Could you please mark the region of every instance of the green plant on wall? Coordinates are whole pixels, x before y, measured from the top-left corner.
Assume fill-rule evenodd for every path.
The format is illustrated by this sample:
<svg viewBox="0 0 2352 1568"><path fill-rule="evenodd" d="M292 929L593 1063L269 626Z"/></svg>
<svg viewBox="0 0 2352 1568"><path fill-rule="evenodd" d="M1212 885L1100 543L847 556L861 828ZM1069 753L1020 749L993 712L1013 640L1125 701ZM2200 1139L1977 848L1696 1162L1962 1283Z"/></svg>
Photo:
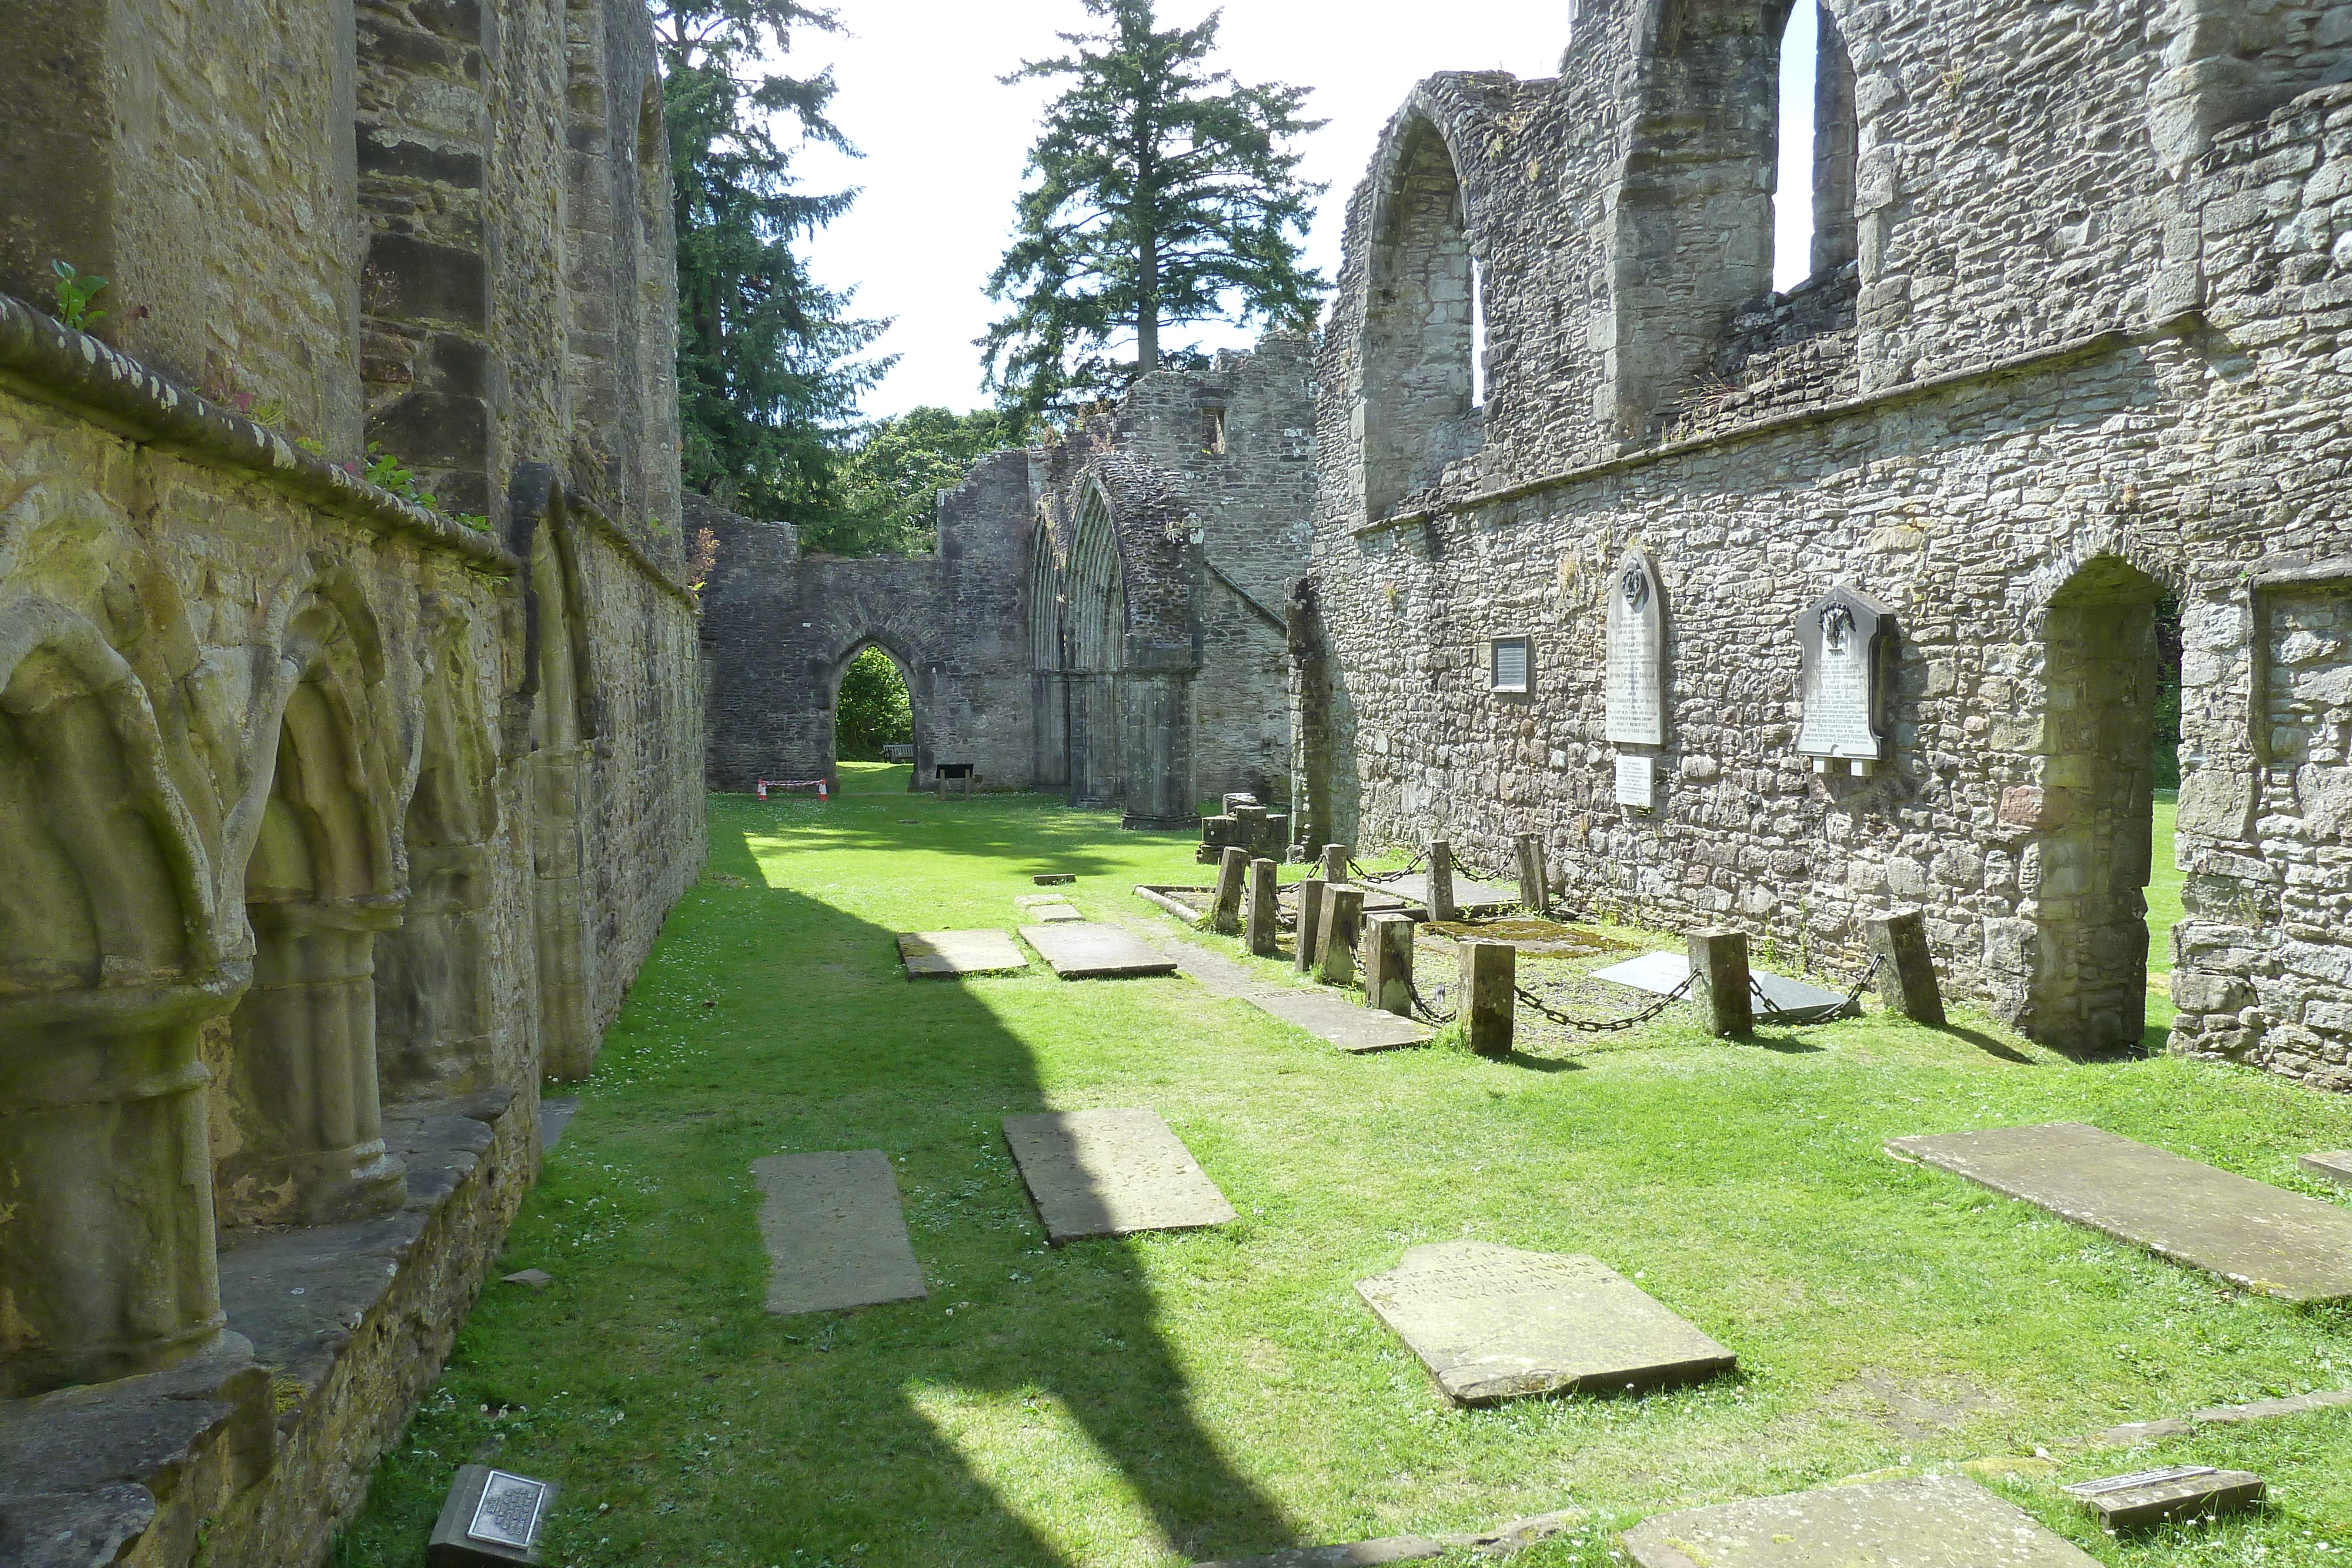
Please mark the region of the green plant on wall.
<svg viewBox="0 0 2352 1568"><path fill-rule="evenodd" d="M895 662L881 648L870 645L860 652L844 674L835 706L837 759L879 761L883 745L910 743L913 735L910 701L906 684Z"/></svg>
<svg viewBox="0 0 2352 1568"><path fill-rule="evenodd" d="M395 455L383 452L379 444L370 442L368 449L368 459L362 476L368 482L429 510L437 509L436 497L422 489L415 474Z"/></svg>
<svg viewBox="0 0 2352 1568"><path fill-rule="evenodd" d="M107 278L100 277L84 277L71 265L60 259L52 259L52 269L57 277L55 291L58 308L57 318L63 325L76 329L86 330L106 316L107 312L89 309L96 296L110 286Z"/></svg>

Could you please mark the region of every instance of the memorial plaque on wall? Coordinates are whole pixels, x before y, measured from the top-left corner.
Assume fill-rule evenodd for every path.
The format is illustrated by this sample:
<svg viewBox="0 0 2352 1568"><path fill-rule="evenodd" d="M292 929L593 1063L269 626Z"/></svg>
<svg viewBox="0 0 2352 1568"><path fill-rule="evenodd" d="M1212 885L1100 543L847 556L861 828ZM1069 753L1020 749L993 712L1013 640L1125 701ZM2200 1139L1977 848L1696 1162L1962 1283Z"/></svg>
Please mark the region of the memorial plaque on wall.
<svg viewBox="0 0 2352 1568"><path fill-rule="evenodd" d="M1627 550L1609 581L1606 633L1606 738L1612 743L1657 746L1665 744L1664 667L1665 631L1661 587L1655 569L1644 552L1637 548Z"/></svg>
<svg viewBox="0 0 2352 1568"><path fill-rule="evenodd" d="M1892 610L1845 584L1840 584L1800 614L1795 627L1802 661L1801 685L1802 718L1796 747L1800 753L1815 758L1815 771L1826 771L1831 759L1845 759L1857 776L1866 776L1884 757L1885 669L1884 644L1895 634Z"/></svg>
<svg viewBox="0 0 2352 1568"><path fill-rule="evenodd" d="M1655 758L1650 756L1620 754L1615 759L1615 799L1617 803L1649 810L1654 809L1656 804Z"/></svg>

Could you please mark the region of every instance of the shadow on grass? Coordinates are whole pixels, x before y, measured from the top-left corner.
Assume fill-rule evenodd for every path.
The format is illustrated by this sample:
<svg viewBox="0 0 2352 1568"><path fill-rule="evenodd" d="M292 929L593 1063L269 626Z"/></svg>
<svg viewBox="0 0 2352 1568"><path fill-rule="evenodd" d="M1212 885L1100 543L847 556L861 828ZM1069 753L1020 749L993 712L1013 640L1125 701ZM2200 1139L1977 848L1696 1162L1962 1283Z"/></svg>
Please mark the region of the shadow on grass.
<svg viewBox="0 0 2352 1568"><path fill-rule="evenodd" d="M1034 795L1009 795L940 803L926 794L894 795L848 790L839 800L824 805L804 797L760 801L752 797L713 795L710 800L774 812L772 826L777 831L814 831L825 835L827 848L876 852L918 846L934 852L1024 862L1034 871L1094 875L1116 869L1118 863L1095 851L1107 819L1117 820L1117 811L1081 810L1056 798ZM1138 831L1139 838L1192 843L1196 834ZM923 813L913 820L919 836L908 835L895 813L911 809Z"/></svg>
<svg viewBox="0 0 2352 1568"><path fill-rule="evenodd" d="M2021 1052L1996 1037L1979 1030L1948 1022L1939 1027L1934 1025L1936 1031L1968 1042L2000 1060L2015 1064L2030 1066L2036 1065L2034 1059Z"/></svg>
<svg viewBox="0 0 2352 1568"><path fill-rule="evenodd" d="M1816 1044L1793 1032L1770 1032L1758 1028L1736 1042L1785 1054L1820 1053L1827 1048Z"/></svg>
<svg viewBox="0 0 2352 1568"><path fill-rule="evenodd" d="M883 1147L903 1173L917 1252L933 1292L930 1301L747 1323L744 1343L798 1367L799 1397L831 1416L800 1448L794 1491L801 1510L818 1514L843 1499L845 1517L821 1535L874 1537L877 1520L930 1523L899 1538L903 1556L861 1560L929 1562L942 1541L953 1541L958 1560L1049 1564L1066 1560L972 1466L978 1436L960 1446L937 1425L939 1409L967 1396L1059 1403L1105 1463L1118 1470L1169 1542L1189 1558L1269 1551L1293 1544L1295 1532L1276 1505L1230 1463L1193 1414L1188 1380L1158 1327L1160 1313L1136 1244L1106 1239L1041 1254L1042 1232L1004 1150L1001 1117L1051 1108L1030 1048L999 1021L981 995L954 981L909 986L896 974L894 935L799 894L772 889L730 896L751 902L757 926L787 953L856 955L824 996L799 995L794 1010L809 1017L859 1016L859 1028L830 1041L797 1031L766 1044L744 1083L785 1082L816 1112L785 1139L740 1151L740 1164L765 1153ZM745 835L719 836L712 863L756 881L760 869ZM974 1130L981 1126L994 1218L975 1211L991 1195L971 1196ZM845 1331L857 1343L815 1356L791 1342ZM1026 1476L1032 1496L1054 1490L1042 1458ZM1001 1451L992 1459L1001 1471L1022 1461Z"/></svg>

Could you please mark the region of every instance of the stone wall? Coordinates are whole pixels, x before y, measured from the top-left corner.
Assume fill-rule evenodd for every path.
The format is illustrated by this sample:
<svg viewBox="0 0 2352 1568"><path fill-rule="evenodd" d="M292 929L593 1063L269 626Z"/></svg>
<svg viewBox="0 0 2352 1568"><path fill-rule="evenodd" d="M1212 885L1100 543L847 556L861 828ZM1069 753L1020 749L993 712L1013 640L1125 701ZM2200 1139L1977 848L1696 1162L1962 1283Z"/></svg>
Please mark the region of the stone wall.
<svg viewBox="0 0 2352 1568"><path fill-rule="evenodd" d="M637 967L703 854L695 595L680 584L668 201L649 19L632 0L600 4L254 8L131 0L89 14L35 5L0 15L12 118L0 132L0 269L39 305L51 256L112 279L91 336L0 295L0 1560L27 1563L314 1562L439 1364L536 1166L539 1082L583 1076ZM424 507L362 479L363 442L409 462L436 499Z"/></svg>
<svg viewBox="0 0 2352 1568"><path fill-rule="evenodd" d="M1054 446L983 457L957 488L941 493L933 554L918 558L842 560L803 555L790 527L738 518L689 501L688 528L710 527L720 543L703 622L711 788L744 790L760 779L811 779L833 774L834 703L843 671L863 647L880 645L906 674L914 712L917 789L931 787L940 763L972 765L982 789L1059 789L1084 804L1121 807L1135 824L1190 822L1202 800L1244 789L1276 798L1287 787L1287 722L1281 601L1307 549L1314 489L1310 347L1304 339L1271 337L1252 355L1220 355L1206 371L1161 372L1139 381L1117 407Z"/></svg>
<svg viewBox="0 0 2352 1568"><path fill-rule="evenodd" d="M2179 851L2191 916L2178 931L2174 1050L2223 1052L2334 1087L2352 1088L2344 909L2352 861L2334 802L2346 785L2351 643L2333 632L2352 590L2340 335L2352 321L2352 93L2305 70L2352 25L2346 6L2289 8L2272 20L2309 47L2282 55L2173 15L2058 13L2001 0L1832 5L1824 31L1854 72L1853 316L1806 304L1839 288L1836 245L1796 298L1759 290L1780 7L1693 0L1660 6L1584 0L1559 78L1433 78L1401 111L1353 204L1342 285L1322 342L1316 576L1294 644L1301 812L1312 831L1378 844L1448 832L1472 860L1504 867L1511 833L1540 833L1572 904L1668 927L1736 922L1794 961L1848 970L1863 959L1862 918L1896 904L1923 905L1948 983L2044 1040L2089 1051L2137 1044L2143 1020L2156 604L2177 598L2186 633ZM1893 609L1881 763L1866 775L1799 755L1798 614L1842 581ZM1465 343L1433 329L1401 357L1385 284L1418 240L1387 216L1432 173L1438 147L1461 189L1455 218L1485 287L1486 403L1469 409ZM1607 597L1636 545L1663 580L1668 642L1664 746L1610 745L1603 733ZM1408 488L1379 506L1393 459L1375 438L1399 423L1444 432ZM1760 398L1728 398L1708 377L1759 357L1805 355ZM1532 690L1495 692L1481 653L1494 637L1531 639ZM1662 784L1648 805L1618 802L1618 756L1652 757ZM1426 407L1438 357L1456 366L1446 408ZM2179 99L2189 80L2232 82L2229 103Z"/></svg>

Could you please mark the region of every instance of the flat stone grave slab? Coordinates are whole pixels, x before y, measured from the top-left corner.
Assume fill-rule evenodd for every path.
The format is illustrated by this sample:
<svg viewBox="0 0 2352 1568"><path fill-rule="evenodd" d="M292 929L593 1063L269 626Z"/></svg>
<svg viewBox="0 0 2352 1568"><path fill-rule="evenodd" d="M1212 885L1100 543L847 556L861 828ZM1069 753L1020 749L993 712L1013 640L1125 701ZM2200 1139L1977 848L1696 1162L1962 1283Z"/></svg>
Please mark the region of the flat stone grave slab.
<svg viewBox="0 0 2352 1568"><path fill-rule="evenodd" d="M1942 1168L2125 1241L2223 1277L2253 1291L2294 1301L2325 1301L2352 1298L2352 1210L2214 1168L2084 1124L2061 1123L1888 1140L1884 1148L1893 1156Z"/></svg>
<svg viewBox="0 0 2352 1568"><path fill-rule="evenodd" d="M1640 1568L1827 1568L1867 1564L1879 1568L2095 1568L2096 1560L1974 1482L1958 1477L1931 1477L1837 1487L1675 1512L1649 1519L1620 1536L1622 1543Z"/></svg>
<svg viewBox="0 0 2352 1568"><path fill-rule="evenodd" d="M1031 879L1034 885L1066 885L1076 883L1076 873L1059 873L1034 874Z"/></svg>
<svg viewBox="0 0 2352 1568"><path fill-rule="evenodd" d="M2298 1165L2305 1174L2343 1186L2352 1186L2352 1151L2334 1151L2305 1155L2299 1158Z"/></svg>
<svg viewBox="0 0 2352 1568"><path fill-rule="evenodd" d="M899 936L897 940L908 977L961 976L1020 970L1027 967L1027 958L1003 930L994 929L929 932Z"/></svg>
<svg viewBox="0 0 2352 1568"><path fill-rule="evenodd" d="M2065 1486L2063 1490L2097 1516L2103 1526L2111 1531L2139 1528L2174 1519L2223 1514L2252 1507L2264 1498L2265 1479L2253 1473L2199 1466L2185 1466L2136 1472Z"/></svg>
<svg viewBox="0 0 2352 1568"><path fill-rule="evenodd" d="M891 1164L881 1150L772 1155L753 1162L751 1168L763 1199L758 1222L771 1265L766 1311L781 1316L924 1298L928 1291L912 1249Z"/></svg>
<svg viewBox="0 0 2352 1568"><path fill-rule="evenodd" d="M1734 1354L1594 1258L1527 1251L1496 1243L1463 1239L1409 1248L1396 1270L1358 1283L1356 1289L1387 1327L1399 1335L1429 1369L1444 1396L1458 1405L1484 1405L1513 1397L1580 1390L1612 1392L1702 1378L1736 1366Z"/></svg>
<svg viewBox="0 0 2352 1568"><path fill-rule="evenodd" d="M1446 1546L1440 1542L1418 1536L1402 1536L1328 1546L1295 1548L1255 1556L1195 1563L1193 1568L1346 1568L1428 1560L1443 1555Z"/></svg>
<svg viewBox="0 0 2352 1568"><path fill-rule="evenodd" d="M1146 945L1123 928L1101 923L1082 921L1058 925L1024 925L1019 935L1040 953L1060 978L1067 979L1119 977L1173 974L1177 967L1174 959Z"/></svg>
<svg viewBox="0 0 2352 1568"><path fill-rule="evenodd" d="M1687 953L1660 950L1593 972L1593 978L1612 981L1657 995L1669 994L1689 977L1689 964ZM1781 976L1751 966L1751 977L1774 1006L1785 1010L1816 1008L1843 1001L1843 993L1829 990L1805 980ZM1769 1018L1759 1016L1759 1021L1769 1022Z"/></svg>
<svg viewBox="0 0 2352 1568"><path fill-rule="evenodd" d="M1003 1119L1008 1145L1052 1243L1155 1230L1199 1228L1232 1221L1237 1213L1155 1111L1138 1107L1017 1115Z"/></svg>
<svg viewBox="0 0 2352 1568"><path fill-rule="evenodd" d="M1420 1021L1378 1009L1363 1007L1330 990L1265 986L1244 994L1244 999L1273 1016L1319 1037L1341 1050L1359 1054L1428 1044L1434 1032Z"/></svg>
<svg viewBox="0 0 2352 1568"><path fill-rule="evenodd" d="M579 1102L577 1097L541 1098L538 1113L539 1129L543 1153L558 1145L578 1109Z"/></svg>
<svg viewBox="0 0 2352 1568"><path fill-rule="evenodd" d="M1030 919L1040 924L1070 924L1085 921L1085 915L1074 906L1066 903L1055 903L1032 906L1027 912Z"/></svg>

